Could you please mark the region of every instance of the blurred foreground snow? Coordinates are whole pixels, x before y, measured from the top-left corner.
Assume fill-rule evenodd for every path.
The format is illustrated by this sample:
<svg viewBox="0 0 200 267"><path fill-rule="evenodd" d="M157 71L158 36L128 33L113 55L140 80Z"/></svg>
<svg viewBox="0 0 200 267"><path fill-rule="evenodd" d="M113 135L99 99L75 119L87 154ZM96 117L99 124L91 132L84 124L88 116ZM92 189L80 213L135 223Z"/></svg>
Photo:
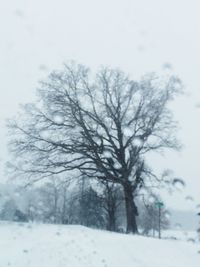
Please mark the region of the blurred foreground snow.
<svg viewBox="0 0 200 267"><path fill-rule="evenodd" d="M55 225L33 224L25 224L1 222L0 225L0 267L10 266L19 267L110 267L190 267L198 267L200 263L200 254L197 253L200 247L200 244L176 240L160 240L151 238L106 232L107 231L94 230L80 226L67 226Z"/></svg>

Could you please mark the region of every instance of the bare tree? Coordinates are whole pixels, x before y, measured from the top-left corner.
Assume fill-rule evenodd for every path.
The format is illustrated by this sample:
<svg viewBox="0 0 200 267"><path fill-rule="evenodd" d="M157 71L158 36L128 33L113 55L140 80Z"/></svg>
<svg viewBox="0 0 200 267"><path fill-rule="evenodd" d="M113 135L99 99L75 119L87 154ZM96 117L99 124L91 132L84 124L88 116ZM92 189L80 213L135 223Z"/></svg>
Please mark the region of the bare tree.
<svg viewBox="0 0 200 267"><path fill-rule="evenodd" d="M46 81L42 83L38 91L39 99L38 103L25 105L23 114L19 118L8 123L11 135L10 146L11 151L17 156L15 160L15 170L26 176L30 183L52 175L58 175L69 172L68 177L76 177L82 175L102 181L108 181L121 185L124 191L127 220L127 232L137 232L136 216L137 210L134 200L134 193L148 178L153 177L151 172L144 165L143 157L150 151L160 151L166 148L178 148L177 141L174 135L176 124L168 105L180 90L181 84L178 78L170 77L164 81L153 75L146 76L140 82L136 82L127 77L122 71L105 68L100 70L95 77L85 66L73 64L65 66L62 72L53 72Z"/></svg>

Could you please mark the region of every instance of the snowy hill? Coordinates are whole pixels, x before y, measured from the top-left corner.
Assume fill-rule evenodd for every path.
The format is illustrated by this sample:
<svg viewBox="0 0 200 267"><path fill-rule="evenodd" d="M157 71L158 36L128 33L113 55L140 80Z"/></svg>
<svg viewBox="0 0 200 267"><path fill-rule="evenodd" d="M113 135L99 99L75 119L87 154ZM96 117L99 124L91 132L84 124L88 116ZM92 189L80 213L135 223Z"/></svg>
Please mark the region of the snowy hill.
<svg viewBox="0 0 200 267"><path fill-rule="evenodd" d="M196 252L200 249L198 245L176 240L160 240L151 238L113 233L89 229L81 226L68 226L31 224L3 223L0 223L0 267L10 266L19 267L125 267L196 267L200 266L200 255Z"/></svg>

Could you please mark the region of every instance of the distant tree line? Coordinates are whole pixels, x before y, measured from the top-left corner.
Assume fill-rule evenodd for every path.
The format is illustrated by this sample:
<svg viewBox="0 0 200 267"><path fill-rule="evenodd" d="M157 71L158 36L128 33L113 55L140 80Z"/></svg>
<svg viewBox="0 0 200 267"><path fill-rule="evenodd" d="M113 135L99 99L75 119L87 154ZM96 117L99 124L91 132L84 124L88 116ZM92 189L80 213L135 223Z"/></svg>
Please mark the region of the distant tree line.
<svg viewBox="0 0 200 267"><path fill-rule="evenodd" d="M90 184L87 179L83 179L73 186L62 182L52 178L41 186L28 188L29 189L19 188L15 189L15 197L12 197L13 193L9 197L1 194L1 200L6 199L1 203L0 214L0 220L4 220L20 222L37 222L57 224L77 224L100 229L105 229L111 231L122 232L126 232L125 202L122 189L120 187L113 184L96 183ZM136 203L140 208L140 215L137 219L138 224L141 234L148 235L155 235L158 230L158 211L154 203L149 203L147 197L147 202L144 204L141 199ZM169 227L169 222L165 215L167 210L163 210L162 217L162 229Z"/></svg>

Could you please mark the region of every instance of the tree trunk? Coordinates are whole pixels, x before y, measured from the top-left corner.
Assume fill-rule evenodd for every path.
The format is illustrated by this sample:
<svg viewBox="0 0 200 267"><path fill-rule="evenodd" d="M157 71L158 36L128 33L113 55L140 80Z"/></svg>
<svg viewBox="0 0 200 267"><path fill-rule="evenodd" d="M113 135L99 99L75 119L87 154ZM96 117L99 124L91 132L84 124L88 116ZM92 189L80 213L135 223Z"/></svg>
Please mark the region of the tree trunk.
<svg viewBox="0 0 200 267"><path fill-rule="evenodd" d="M134 202L131 185L128 182L125 186L124 184L124 192L125 200L126 214L127 226L127 230L126 228L127 233L138 233L137 225L136 221L136 217L138 214L137 208Z"/></svg>

